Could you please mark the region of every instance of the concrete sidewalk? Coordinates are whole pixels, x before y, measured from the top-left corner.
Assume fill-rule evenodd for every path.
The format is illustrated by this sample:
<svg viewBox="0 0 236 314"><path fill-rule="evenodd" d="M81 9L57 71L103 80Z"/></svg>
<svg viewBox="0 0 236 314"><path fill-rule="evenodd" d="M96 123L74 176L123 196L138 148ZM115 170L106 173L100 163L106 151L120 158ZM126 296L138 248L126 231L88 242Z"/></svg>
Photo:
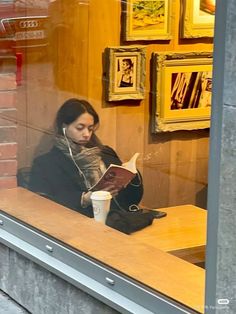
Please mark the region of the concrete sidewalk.
<svg viewBox="0 0 236 314"><path fill-rule="evenodd" d="M0 314L29 314L29 312L24 309L7 295L3 292L0 289Z"/></svg>

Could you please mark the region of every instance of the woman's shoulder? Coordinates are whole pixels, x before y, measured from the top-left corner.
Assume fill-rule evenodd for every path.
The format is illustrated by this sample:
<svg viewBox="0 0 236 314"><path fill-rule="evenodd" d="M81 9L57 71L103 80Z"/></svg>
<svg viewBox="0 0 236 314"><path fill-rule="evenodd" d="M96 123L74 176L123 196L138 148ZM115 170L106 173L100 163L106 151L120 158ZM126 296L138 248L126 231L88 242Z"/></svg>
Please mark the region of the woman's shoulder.
<svg viewBox="0 0 236 314"><path fill-rule="evenodd" d="M57 147L53 146L48 152L41 154L34 158L33 164L34 163L46 163L50 161L51 162L53 160L58 158L58 156L62 155L62 153Z"/></svg>
<svg viewBox="0 0 236 314"><path fill-rule="evenodd" d="M102 158L106 160L111 163L120 164L121 164L121 161L115 150L109 146L105 145L104 144L101 148L101 152Z"/></svg>
<svg viewBox="0 0 236 314"><path fill-rule="evenodd" d="M105 154L109 154L115 156L117 156L117 154L113 148L107 145L102 145L101 150L102 153Z"/></svg>

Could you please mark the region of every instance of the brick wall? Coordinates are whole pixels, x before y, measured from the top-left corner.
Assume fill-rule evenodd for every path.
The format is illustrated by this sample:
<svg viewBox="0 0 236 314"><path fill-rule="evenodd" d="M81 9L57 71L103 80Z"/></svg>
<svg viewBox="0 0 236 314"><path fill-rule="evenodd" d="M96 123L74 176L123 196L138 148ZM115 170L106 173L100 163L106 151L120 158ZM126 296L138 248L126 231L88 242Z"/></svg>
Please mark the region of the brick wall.
<svg viewBox="0 0 236 314"><path fill-rule="evenodd" d="M12 188L17 186L16 173L17 175L17 158L16 125L17 118L16 99L16 83L15 66L12 65L12 58L10 59L4 57L0 57L0 189L7 188ZM9 63L9 67L7 66Z"/></svg>

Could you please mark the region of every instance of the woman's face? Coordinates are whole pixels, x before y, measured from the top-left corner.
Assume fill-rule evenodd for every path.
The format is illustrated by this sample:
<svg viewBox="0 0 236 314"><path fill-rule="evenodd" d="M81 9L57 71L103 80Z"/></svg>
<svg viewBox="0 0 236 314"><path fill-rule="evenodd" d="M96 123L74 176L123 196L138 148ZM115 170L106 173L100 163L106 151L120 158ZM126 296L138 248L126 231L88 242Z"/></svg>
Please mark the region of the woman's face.
<svg viewBox="0 0 236 314"><path fill-rule="evenodd" d="M81 145L86 145L89 141L94 130L95 125L94 124L94 119L92 115L86 112L81 115L73 122L66 127L66 136L72 140L74 142Z"/></svg>
<svg viewBox="0 0 236 314"><path fill-rule="evenodd" d="M129 69L130 67L129 63L126 61L122 61L122 69L125 70Z"/></svg>

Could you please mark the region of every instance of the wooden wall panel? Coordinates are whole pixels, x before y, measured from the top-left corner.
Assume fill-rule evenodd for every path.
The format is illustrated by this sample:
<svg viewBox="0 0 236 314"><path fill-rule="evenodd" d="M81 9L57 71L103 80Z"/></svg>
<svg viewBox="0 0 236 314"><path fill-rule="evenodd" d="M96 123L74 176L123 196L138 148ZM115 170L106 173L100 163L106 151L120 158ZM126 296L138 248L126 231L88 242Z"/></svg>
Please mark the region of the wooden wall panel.
<svg viewBox="0 0 236 314"><path fill-rule="evenodd" d="M85 3L74 0L66 1L68 0L60 0L58 1L52 2L49 12L50 16L50 35L51 61L53 66L55 83L57 88L68 92L69 91L76 94L81 97L87 97L88 71L88 22L89 6Z"/></svg>
<svg viewBox="0 0 236 314"><path fill-rule="evenodd" d="M116 147L116 140L117 126L116 124L117 110L115 106L104 101L104 66L105 64L104 51L106 47L119 45L120 30L120 26L117 22L120 18L120 5L119 1L106 1L94 0L89 2L89 29L88 72L88 97L92 104L93 104L100 115L101 124L98 133L103 142L115 147Z"/></svg>
<svg viewBox="0 0 236 314"><path fill-rule="evenodd" d="M173 39L169 41L157 41L125 42L121 40L121 1L113 0L105 0L75 1L59 0L51 3L49 10L50 16L49 46L42 51L33 52L29 48L26 54L24 70L25 79L23 91L25 95L20 97L29 127L26 136L23 132L19 136L22 144L20 166L29 165L34 155L43 152L49 147L51 138L48 134L52 129L52 124L57 110L64 100L72 96L88 98L94 106L100 115L101 123L98 133L103 142L114 147L125 162L134 152L139 151L140 155L138 165L143 174L145 189L143 204L152 207L158 207L189 203L206 205L205 194L207 183L208 145L208 130L150 134L150 60L152 51L203 51L212 49L212 39L179 39L179 1L172 1L172 26ZM106 47L134 44L146 46L147 54L145 92L145 99L141 101L104 102L104 51Z"/></svg>

